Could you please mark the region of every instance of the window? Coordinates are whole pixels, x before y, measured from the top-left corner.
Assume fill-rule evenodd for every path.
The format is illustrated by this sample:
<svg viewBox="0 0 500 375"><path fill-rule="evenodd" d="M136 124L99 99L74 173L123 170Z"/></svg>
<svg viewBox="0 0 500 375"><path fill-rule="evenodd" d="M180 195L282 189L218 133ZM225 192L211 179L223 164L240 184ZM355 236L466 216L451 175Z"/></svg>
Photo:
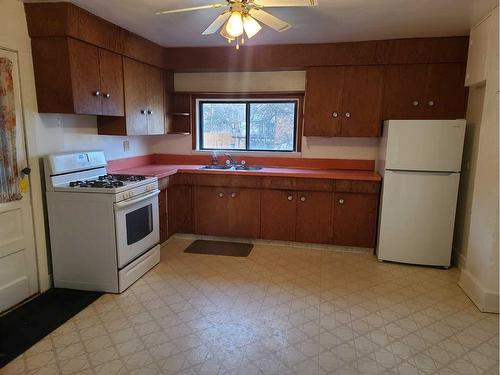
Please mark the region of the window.
<svg viewBox="0 0 500 375"><path fill-rule="evenodd" d="M296 151L297 137L297 116L299 99L292 99L260 100L254 99L230 100L216 100L198 99L199 140L198 147L201 150L230 150L253 151L272 151L289 152Z"/></svg>

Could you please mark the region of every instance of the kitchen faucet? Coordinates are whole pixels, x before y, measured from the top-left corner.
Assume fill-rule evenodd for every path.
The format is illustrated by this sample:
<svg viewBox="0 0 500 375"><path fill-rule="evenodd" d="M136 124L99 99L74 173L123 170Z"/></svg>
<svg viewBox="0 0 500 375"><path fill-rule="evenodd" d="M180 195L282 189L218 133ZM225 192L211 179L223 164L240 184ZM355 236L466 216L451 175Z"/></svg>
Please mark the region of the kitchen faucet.
<svg viewBox="0 0 500 375"><path fill-rule="evenodd" d="M229 159L226 161L226 165L227 164L233 167L237 165L236 161L235 161L229 153L225 153L224 155Z"/></svg>

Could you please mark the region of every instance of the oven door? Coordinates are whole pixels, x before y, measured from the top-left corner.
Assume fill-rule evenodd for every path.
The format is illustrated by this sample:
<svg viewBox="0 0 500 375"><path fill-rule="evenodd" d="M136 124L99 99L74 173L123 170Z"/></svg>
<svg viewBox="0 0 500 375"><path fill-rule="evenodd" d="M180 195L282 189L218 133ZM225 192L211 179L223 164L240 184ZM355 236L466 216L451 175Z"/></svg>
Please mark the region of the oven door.
<svg viewBox="0 0 500 375"><path fill-rule="evenodd" d="M158 199L159 189L130 199L115 203L114 207L115 215L118 268L122 268L139 256L151 248L159 243L159 222Z"/></svg>

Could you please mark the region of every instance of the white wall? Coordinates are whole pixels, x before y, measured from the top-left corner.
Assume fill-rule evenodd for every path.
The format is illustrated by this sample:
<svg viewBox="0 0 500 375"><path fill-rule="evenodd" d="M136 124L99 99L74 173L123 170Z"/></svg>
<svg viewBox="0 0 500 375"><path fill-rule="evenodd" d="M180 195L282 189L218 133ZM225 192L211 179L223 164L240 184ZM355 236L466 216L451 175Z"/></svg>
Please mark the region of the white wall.
<svg viewBox="0 0 500 375"><path fill-rule="evenodd" d="M33 170L30 179L33 206L40 285L41 291L45 290L50 286L48 273L43 206L39 165L39 158L48 153L63 151L90 149L103 149L109 159L120 158L139 155L148 153L147 137L128 137L130 144L130 151L125 154L122 150L122 142L126 137L105 137L97 136L96 117L92 116L38 114L37 109L30 41L27 30L23 2L16 0L0 0L0 47L10 49L18 52L19 58L22 98L30 166Z"/></svg>
<svg viewBox="0 0 500 375"><path fill-rule="evenodd" d="M202 92L269 92L278 91L282 92L299 91L305 91L305 71L280 71L278 72L241 72L219 73L178 73L174 76L175 91ZM328 138L303 137L302 154L282 154L282 156L316 158L365 159L375 159L377 154L378 138ZM192 143L190 135L168 135L154 138L151 142L152 151L156 153L192 154Z"/></svg>
<svg viewBox="0 0 500 375"><path fill-rule="evenodd" d="M469 95L467 144L464 159L465 172L463 177L457 221L457 231L463 231L455 236L455 245L460 255L462 270L459 284L482 311L498 312L499 277L499 114L498 56L499 52L498 27L498 7L489 18L488 31L485 35L488 46L485 56L470 56L469 60L478 59L486 59L484 78L470 89ZM471 47L471 54L476 53Z"/></svg>

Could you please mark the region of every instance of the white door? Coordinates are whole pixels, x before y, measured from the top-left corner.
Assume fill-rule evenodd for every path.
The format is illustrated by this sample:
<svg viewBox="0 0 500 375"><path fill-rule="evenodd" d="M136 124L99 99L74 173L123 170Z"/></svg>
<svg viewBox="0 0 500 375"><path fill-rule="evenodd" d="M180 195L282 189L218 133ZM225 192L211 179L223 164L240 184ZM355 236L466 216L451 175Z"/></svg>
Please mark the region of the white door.
<svg viewBox="0 0 500 375"><path fill-rule="evenodd" d="M448 267L450 263L458 188L460 175L456 173L437 173L394 171L386 171L384 176L377 253L379 259L414 264L442 266Z"/></svg>
<svg viewBox="0 0 500 375"><path fill-rule="evenodd" d="M392 120L386 122L384 131L387 131L387 142L386 169L399 170L442 171L456 172L461 170L462 155L465 132L465 120Z"/></svg>
<svg viewBox="0 0 500 375"><path fill-rule="evenodd" d="M4 311L38 292L38 281L31 204L29 191L24 191L21 200L5 203L0 203L0 312ZM20 171L27 166L27 160L24 137L24 122L21 103L20 86L17 53L0 48L0 58L8 58L13 64L13 77L16 112L16 125L17 160Z"/></svg>

